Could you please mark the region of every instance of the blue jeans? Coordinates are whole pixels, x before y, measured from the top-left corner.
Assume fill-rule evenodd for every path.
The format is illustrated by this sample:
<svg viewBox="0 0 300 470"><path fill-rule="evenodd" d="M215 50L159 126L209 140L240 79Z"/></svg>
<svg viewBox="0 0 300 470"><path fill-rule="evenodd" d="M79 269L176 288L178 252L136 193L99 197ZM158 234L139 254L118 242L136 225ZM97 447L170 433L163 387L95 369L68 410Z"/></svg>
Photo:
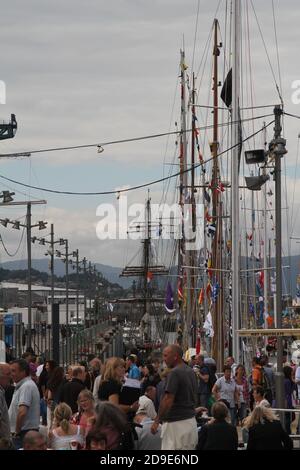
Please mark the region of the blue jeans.
<svg viewBox="0 0 300 470"><path fill-rule="evenodd" d="M235 406L234 408L230 408L229 411L231 419L231 424L234 426L236 426L237 416L237 410Z"/></svg>

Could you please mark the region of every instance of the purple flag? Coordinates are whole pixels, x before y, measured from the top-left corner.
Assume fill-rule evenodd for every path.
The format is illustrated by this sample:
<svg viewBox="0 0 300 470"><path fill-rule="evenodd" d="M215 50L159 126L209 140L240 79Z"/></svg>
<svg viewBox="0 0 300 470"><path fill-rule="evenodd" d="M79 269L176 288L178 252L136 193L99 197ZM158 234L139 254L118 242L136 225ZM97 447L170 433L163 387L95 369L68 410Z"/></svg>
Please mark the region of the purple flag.
<svg viewBox="0 0 300 470"><path fill-rule="evenodd" d="M170 282L168 281L166 293L165 303L165 307L168 313L172 313L175 311L174 306L174 296L172 288Z"/></svg>

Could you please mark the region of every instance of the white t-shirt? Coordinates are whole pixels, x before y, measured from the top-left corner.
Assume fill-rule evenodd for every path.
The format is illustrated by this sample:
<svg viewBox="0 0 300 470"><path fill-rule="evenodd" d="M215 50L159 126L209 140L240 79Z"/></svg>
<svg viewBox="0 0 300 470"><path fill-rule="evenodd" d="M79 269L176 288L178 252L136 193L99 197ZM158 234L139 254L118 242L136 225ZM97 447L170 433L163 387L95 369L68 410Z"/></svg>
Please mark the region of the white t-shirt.
<svg viewBox="0 0 300 470"><path fill-rule="evenodd" d="M139 412L143 412L147 414L147 416L153 420L155 419L157 415L153 402L150 398L145 395L144 395L139 398L139 407L137 413L138 414Z"/></svg>

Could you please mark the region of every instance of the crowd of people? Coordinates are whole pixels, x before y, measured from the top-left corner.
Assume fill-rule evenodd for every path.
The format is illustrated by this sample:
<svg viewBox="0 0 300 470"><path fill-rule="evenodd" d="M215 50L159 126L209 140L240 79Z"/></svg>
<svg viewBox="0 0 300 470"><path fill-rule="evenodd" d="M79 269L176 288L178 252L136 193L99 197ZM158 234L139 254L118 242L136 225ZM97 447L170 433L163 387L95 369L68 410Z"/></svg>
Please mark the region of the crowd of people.
<svg viewBox="0 0 300 470"><path fill-rule="evenodd" d="M252 369L248 374L243 364L236 364L233 357L227 358L222 374L217 374L215 361L200 354L194 356L188 361L184 360L182 349L177 345L168 345L161 356L151 356L145 360L135 350L127 358L111 357L104 362L92 355L85 361L71 365L65 370L52 360L44 361L36 356L29 347L21 359L10 358L9 362L0 364L0 449L33 450L236 450L242 446L250 450L261 449L292 449L291 424L295 418L292 413L285 413L284 427L273 410L275 395L274 371L268 363L268 357L253 358ZM292 409L300 391L300 369L285 363L283 370L286 407Z"/></svg>

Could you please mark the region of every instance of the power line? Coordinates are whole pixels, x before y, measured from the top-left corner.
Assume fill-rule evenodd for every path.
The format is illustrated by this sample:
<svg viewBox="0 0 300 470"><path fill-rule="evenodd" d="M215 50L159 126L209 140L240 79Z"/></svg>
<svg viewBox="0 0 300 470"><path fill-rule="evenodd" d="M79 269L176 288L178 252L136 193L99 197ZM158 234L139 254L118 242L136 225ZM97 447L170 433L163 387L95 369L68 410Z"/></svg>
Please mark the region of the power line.
<svg viewBox="0 0 300 470"><path fill-rule="evenodd" d="M16 250L13 254L8 251L5 245L1 235L0 236L0 241L4 249L4 250L9 257L14 257L18 252L21 246L23 238L25 231L25 227L23 227L23 228L19 244Z"/></svg>
<svg viewBox="0 0 300 470"><path fill-rule="evenodd" d="M157 138L172 135L176 135L182 132L177 130L176 131L154 134L143 136L104 142L102 143L88 144L73 146L68 146L62 147L41 149L29 151L28 153L33 154L43 153L57 151L61 151L78 149L87 148L96 148L102 149L101 154L103 150L102 147L112 145L132 142ZM17 153L5 154L0 154L0 158L7 157L14 157L23 156L25 152L21 152ZM272 114L268 114L266 115L258 116L241 120L243 122L260 119L272 116ZM200 131L213 128L213 125L209 125L207 126L195 128ZM232 122L220 123L218 127L228 126L237 122L233 121ZM192 132L192 129L187 129L186 132Z"/></svg>
<svg viewBox="0 0 300 470"><path fill-rule="evenodd" d="M283 114L288 116L293 117L297 119L300 119L300 115L290 114L292 113L283 112Z"/></svg>
<svg viewBox="0 0 300 470"><path fill-rule="evenodd" d="M25 187L38 190L56 194L73 195L89 196L98 195L107 195L118 194L131 191L140 189L157 184L170 179L174 178L178 176L182 173L186 173L190 171L206 164L214 159L216 157L211 157L205 161L197 164L187 169L182 172L178 172L174 174L146 183L125 189L104 191L98 192L80 192L64 191L56 190L45 188L38 187L17 181L0 174L0 178ZM252 138L256 135L260 133L263 129L268 127L275 122L273 120L264 127L265 128L260 129L240 142L221 152L216 156L218 157L228 152L237 146L238 146Z"/></svg>

